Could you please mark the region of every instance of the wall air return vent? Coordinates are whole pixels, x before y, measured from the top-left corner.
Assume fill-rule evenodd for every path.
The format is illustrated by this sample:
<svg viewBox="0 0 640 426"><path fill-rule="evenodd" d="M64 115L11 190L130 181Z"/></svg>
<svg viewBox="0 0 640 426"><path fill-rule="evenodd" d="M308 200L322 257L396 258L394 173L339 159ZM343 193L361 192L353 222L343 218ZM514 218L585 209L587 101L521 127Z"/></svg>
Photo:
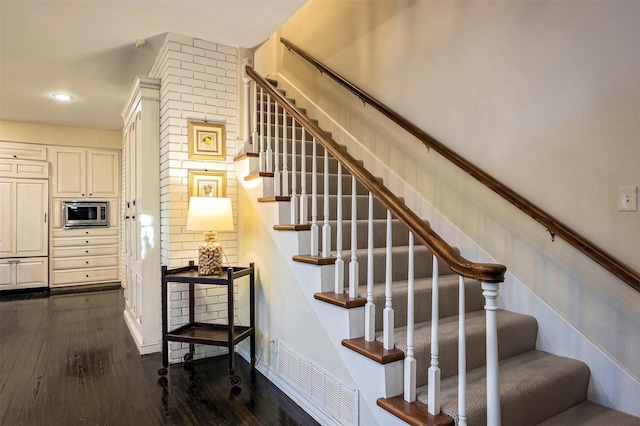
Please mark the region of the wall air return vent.
<svg viewBox="0 0 640 426"><path fill-rule="evenodd" d="M279 376L292 386L302 395L320 409L338 421L342 425L358 425L358 391L354 386L346 383L320 366L303 357L279 341L278 346L277 363Z"/></svg>

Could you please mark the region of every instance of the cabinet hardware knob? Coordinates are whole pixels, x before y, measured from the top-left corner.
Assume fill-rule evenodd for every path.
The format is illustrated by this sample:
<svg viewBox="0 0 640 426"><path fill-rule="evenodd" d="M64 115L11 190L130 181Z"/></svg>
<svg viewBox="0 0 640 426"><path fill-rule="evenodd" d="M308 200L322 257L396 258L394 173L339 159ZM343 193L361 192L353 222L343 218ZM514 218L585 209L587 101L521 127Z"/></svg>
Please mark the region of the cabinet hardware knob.
<svg viewBox="0 0 640 426"><path fill-rule="evenodd" d="M127 215L126 217L125 215L125 219L129 219L131 217Z"/></svg>
<svg viewBox="0 0 640 426"><path fill-rule="evenodd" d="M86 251L87 255L89 252L87 249Z"/></svg>
<svg viewBox="0 0 640 426"><path fill-rule="evenodd" d="M86 264L89 264L88 260L87 262L86 260Z"/></svg>
<svg viewBox="0 0 640 426"><path fill-rule="evenodd" d="M85 196L85 194L83 193L80 195Z"/></svg>
<svg viewBox="0 0 640 426"><path fill-rule="evenodd" d="M89 242L90 241L86 241L87 245Z"/></svg>
<svg viewBox="0 0 640 426"><path fill-rule="evenodd" d="M88 278L89 276L87 273L86 277Z"/></svg>
<svg viewBox="0 0 640 426"><path fill-rule="evenodd" d="M89 233L89 231L86 231L87 236Z"/></svg>

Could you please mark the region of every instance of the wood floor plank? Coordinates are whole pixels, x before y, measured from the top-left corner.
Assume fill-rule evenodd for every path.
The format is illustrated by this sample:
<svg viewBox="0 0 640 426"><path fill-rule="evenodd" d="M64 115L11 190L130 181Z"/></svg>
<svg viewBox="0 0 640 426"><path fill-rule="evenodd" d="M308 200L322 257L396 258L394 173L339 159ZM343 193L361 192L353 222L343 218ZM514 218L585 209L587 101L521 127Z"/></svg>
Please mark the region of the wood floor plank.
<svg viewBox="0 0 640 426"><path fill-rule="evenodd" d="M248 363L236 355L236 372L243 380L239 392L231 389L225 356L195 361L188 368L178 365L169 367L167 386L159 385L157 371L162 364L160 354L140 356L123 320L123 298L120 289L103 292L55 295L41 300L0 301L0 425L143 425L318 425L315 421L260 374L251 372Z"/></svg>

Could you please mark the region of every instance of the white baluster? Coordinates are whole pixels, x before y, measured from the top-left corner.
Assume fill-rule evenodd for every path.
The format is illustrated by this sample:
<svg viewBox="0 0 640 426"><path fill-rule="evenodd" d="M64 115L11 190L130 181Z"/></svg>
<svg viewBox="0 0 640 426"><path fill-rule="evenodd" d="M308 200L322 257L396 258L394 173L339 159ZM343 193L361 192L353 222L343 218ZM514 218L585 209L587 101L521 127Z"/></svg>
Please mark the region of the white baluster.
<svg viewBox="0 0 640 426"><path fill-rule="evenodd" d="M253 83L253 121L252 144L252 153L258 153L258 143L259 145L258 138L258 93L257 84Z"/></svg>
<svg viewBox="0 0 640 426"><path fill-rule="evenodd" d="M251 133L251 127L250 106L251 98L250 100L251 91L250 86L251 78L247 75L245 67L251 64L248 58L243 58L243 74L244 92L243 90L244 98L243 108L244 128L244 142L243 153L250 152L250 145L251 141L250 137Z"/></svg>
<svg viewBox="0 0 640 426"><path fill-rule="evenodd" d="M265 172L273 172L273 164L272 141L272 124L271 103L271 95L267 93L267 112L266 125L267 125L266 140L265 168Z"/></svg>
<svg viewBox="0 0 640 426"><path fill-rule="evenodd" d="M330 190L329 183L329 155L328 150L325 149L324 158L324 192L323 196L324 202L323 208L324 218L322 230L322 257L329 257L331 248L331 228L329 222L330 218L329 199Z"/></svg>
<svg viewBox="0 0 640 426"><path fill-rule="evenodd" d="M351 258L349 266L349 297L354 298L358 297L359 273L359 266L357 258L357 197L356 192L357 182L355 176L352 176L351 215Z"/></svg>
<svg viewBox="0 0 640 426"><path fill-rule="evenodd" d="M374 239L373 224L373 197L371 192L369 192L368 230L368 242L367 265L367 302L365 306L365 340L371 342L375 340L375 305L373 301L373 289L374 285L373 266L374 261L373 256Z"/></svg>
<svg viewBox="0 0 640 426"><path fill-rule="evenodd" d="M283 107L283 116L282 120L283 138L282 146L283 152L282 156L283 158L283 166L281 179L282 181L282 195L289 195L289 182L288 159L288 151L287 134L288 130L287 121L287 112Z"/></svg>
<svg viewBox="0 0 640 426"><path fill-rule="evenodd" d="M431 365L428 371L428 410L430 414L436 415L440 413L440 391L441 371L439 367L439 281L439 262L437 257L433 255L432 290L432 321L431 332Z"/></svg>
<svg viewBox="0 0 640 426"><path fill-rule="evenodd" d="M292 146L291 148L292 152L291 173L292 177L291 182L291 193L290 204L291 224L298 224L298 204L296 168L297 168L296 161L296 150L297 146L296 135L296 122L292 117Z"/></svg>
<svg viewBox="0 0 640 426"><path fill-rule="evenodd" d="M300 218L299 224L308 224L308 202L306 182L306 130L303 126L302 129L301 154L301 183L299 204Z"/></svg>
<svg viewBox="0 0 640 426"><path fill-rule="evenodd" d="M391 212L387 209L387 222L386 245L386 264L385 295L385 308L383 312L383 345L385 349L393 349L394 345L394 311L392 307L392 217Z"/></svg>
<svg viewBox="0 0 640 426"><path fill-rule="evenodd" d="M319 235L317 220L317 146L317 142L314 136L312 144L312 193L311 200L312 204L311 209L311 256L318 256L319 243L318 239Z"/></svg>
<svg viewBox="0 0 640 426"><path fill-rule="evenodd" d="M336 260L334 264L335 272L335 293L342 294L344 291L344 262L342 256L342 167L341 163L338 163L338 173L337 196L337 202L336 247Z"/></svg>
<svg viewBox="0 0 640 426"><path fill-rule="evenodd" d="M482 282L483 296L485 297L486 325L486 351L487 385L487 425L492 426L499 426L501 422L498 371L498 351L497 328L497 319L496 317L497 305L496 301L498 294L499 283L486 283Z"/></svg>
<svg viewBox="0 0 640 426"><path fill-rule="evenodd" d="M465 296L464 277L459 274L459 339L458 368L458 415L459 417L458 426L466 426L466 358L466 347L465 324L466 313L465 310Z"/></svg>
<svg viewBox="0 0 640 426"><path fill-rule="evenodd" d="M262 87L260 87L260 130L259 134L260 138L259 157L259 167L260 171L265 171L265 160L264 149L265 151L264 138L265 128L264 105L263 96L264 96Z"/></svg>
<svg viewBox="0 0 640 426"><path fill-rule="evenodd" d="M280 125L278 117L279 115L279 105L277 102L274 104L275 108L275 118L274 122L275 128L274 153L274 195L278 196L282 195L281 188L282 184L281 183L280 160L279 154L280 136Z"/></svg>
<svg viewBox="0 0 640 426"><path fill-rule="evenodd" d="M416 399L416 361L414 357L414 238L413 234L409 231L409 243L408 274L407 327L407 357L405 358L404 373L404 399L408 402L414 402Z"/></svg>

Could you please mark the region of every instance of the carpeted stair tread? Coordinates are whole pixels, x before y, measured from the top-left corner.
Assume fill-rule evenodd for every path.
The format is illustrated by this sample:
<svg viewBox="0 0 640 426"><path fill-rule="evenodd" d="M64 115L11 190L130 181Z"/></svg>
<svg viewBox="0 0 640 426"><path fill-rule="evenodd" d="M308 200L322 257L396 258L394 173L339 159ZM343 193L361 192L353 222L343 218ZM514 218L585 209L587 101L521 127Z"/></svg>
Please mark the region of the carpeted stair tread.
<svg viewBox="0 0 640 426"><path fill-rule="evenodd" d="M408 246L393 247L392 254L392 279L394 282L400 280L407 280L408 256L409 249ZM426 247L419 245L414 247L414 253L415 259L421 260L414 263L414 277L419 278L430 277L433 271L432 264L432 254ZM386 247L373 248L373 274L375 283L380 283L385 281L386 271ZM366 292L367 265L369 261L367 249L358 249L356 252L358 264L358 270L359 286L365 286L362 291ZM347 288L349 283L349 269L351 258L351 251L343 250L342 255L345 270L344 287ZM442 266L439 270L441 274L446 274L451 273L449 269ZM331 253L331 257L336 257L336 253Z"/></svg>
<svg viewBox="0 0 640 426"><path fill-rule="evenodd" d="M590 401L585 401L539 424L541 426L640 426L640 418L596 404Z"/></svg>
<svg viewBox="0 0 640 426"><path fill-rule="evenodd" d="M534 350L500 361L499 366L499 386L502 424L524 426L537 424L568 409L573 406L586 400L587 388L590 374L588 366L582 362L540 351ZM467 373L467 424L472 425L486 425L486 368L483 366ZM442 412L458 421L457 396L457 376L452 376L441 381ZM427 404L427 391L425 386L418 390L418 401Z"/></svg>
<svg viewBox="0 0 640 426"><path fill-rule="evenodd" d="M368 195L356 195L357 205L357 214L356 219L364 219L368 217ZM342 220L351 220L351 208L352 196L342 194ZM375 219L381 219L386 218L387 210L379 201L374 200L374 209L373 215ZM329 196L329 203L330 219L336 220L337 215L337 202L338 196L333 194ZM323 216L324 206L324 197L318 196L317 201L317 210L319 222ZM311 182L308 182L308 191L307 195L308 201L308 212L307 219L310 223L312 213L311 208L312 204L311 195ZM344 239L349 238L348 234L343 236ZM300 197L299 191L297 196Z"/></svg>
<svg viewBox="0 0 640 426"><path fill-rule="evenodd" d="M530 316L503 310L497 310L497 320L499 345L498 356L500 360L534 350L538 328L536 319ZM466 343L467 370L473 370L486 364L486 318L484 309L466 313L465 329ZM458 370L457 362L458 346L458 314L440 319L439 324L439 364L442 379L456 375ZM427 372L430 364L431 348L431 321L416 324L414 338L414 355L417 361L417 385L421 386L427 383ZM395 328L395 347L407 353L406 339L407 331L406 327ZM382 341L382 333L377 333L377 340Z"/></svg>
<svg viewBox="0 0 640 426"><path fill-rule="evenodd" d="M386 231L387 221L385 217L378 219L374 219L372 223L373 233L373 245L375 248L386 247ZM409 234L406 226L397 219L392 219L392 243L393 247L407 245L409 240ZM368 249L368 219L359 219L356 221L357 233L357 249ZM351 220L342 222L343 250L350 250L351 244ZM331 219L328 223L331 229L331 250L335 253L337 234L337 221ZM319 215L318 227L324 224ZM321 245L321 241L319 241L319 246Z"/></svg>
<svg viewBox="0 0 640 426"><path fill-rule="evenodd" d="M458 308L459 279L457 274L441 272L438 283L439 295L439 318L457 315ZM431 321L432 303L432 277L414 279L414 302L419 308L414 310L414 323ZM402 327L406 325L408 293L408 280L393 281L392 292L392 301L395 314L395 327ZM484 298L482 294L481 284L477 280L465 279L465 304L467 312L484 309ZM382 312L385 306L385 283L374 284L373 301L376 307L376 331L382 330L383 321ZM360 287L360 297L367 297L366 288Z"/></svg>

